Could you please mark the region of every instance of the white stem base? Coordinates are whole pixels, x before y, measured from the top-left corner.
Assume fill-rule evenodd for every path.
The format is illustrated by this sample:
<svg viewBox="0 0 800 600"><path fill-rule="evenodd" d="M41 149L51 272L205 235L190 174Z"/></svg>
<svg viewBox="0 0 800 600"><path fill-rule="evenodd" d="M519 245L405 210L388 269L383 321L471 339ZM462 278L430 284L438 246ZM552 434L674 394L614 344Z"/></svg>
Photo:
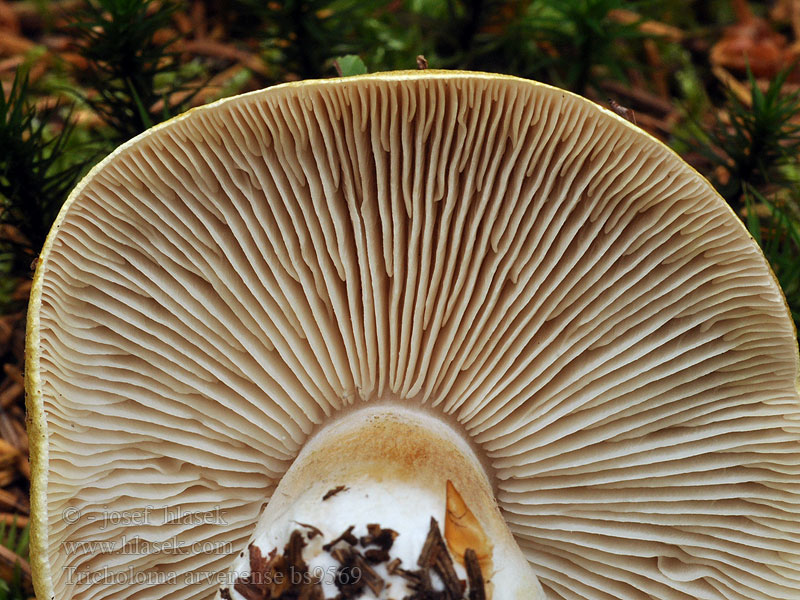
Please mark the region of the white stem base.
<svg viewBox="0 0 800 600"><path fill-rule="evenodd" d="M366 586L359 598L401 599L413 592L406 577L389 574L390 562L400 558L400 568L414 572L431 529L431 518L435 518L457 576L466 582L469 578L464 563L464 548L472 548L479 559L487 600L533 600L544 597L541 586L505 524L482 465L461 434L441 420L423 412L378 406L351 411L318 432L309 440L276 489L250 540L266 558L273 550L282 555L293 531L299 530L306 535L302 556L311 574L321 576L324 598L333 598L338 591L334 583L340 564L323 545L332 541L350 528L357 539L367 535L369 523L398 532L388 552L390 559L371 566L384 584L380 591ZM247 574L250 570L250 557L246 551L233 565L234 573ZM247 599L232 587L227 591L234 600ZM361 553L372 547L359 544L354 547ZM441 589L443 582L433 574L434 585Z"/></svg>

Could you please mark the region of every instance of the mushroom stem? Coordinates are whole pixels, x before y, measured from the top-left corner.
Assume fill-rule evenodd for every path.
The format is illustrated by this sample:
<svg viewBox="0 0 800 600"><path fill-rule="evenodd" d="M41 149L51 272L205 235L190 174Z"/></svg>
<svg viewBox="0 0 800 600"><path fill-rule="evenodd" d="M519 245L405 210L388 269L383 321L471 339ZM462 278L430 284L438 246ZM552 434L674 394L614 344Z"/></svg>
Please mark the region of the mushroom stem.
<svg viewBox="0 0 800 600"><path fill-rule="evenodd" d="M281 481L261 517L246 551L236 559L230 581L237 581L236 574L255 573L261 577L240 578L227 592L231 598L248 598L248 585L274 584L271 580L287 576L287 564L307 573L306 579L318 579L324 595L307 597L331 598L350 584L360 589L352 598L401 598L430 586L430 590L460 590L451 598L509 600L545 598L539 582L510 532L497 505L484 467L462 434L441 419L420 411L383 405L348 412L313 435ZM295 549L302 542L302 561Z"/></svg>

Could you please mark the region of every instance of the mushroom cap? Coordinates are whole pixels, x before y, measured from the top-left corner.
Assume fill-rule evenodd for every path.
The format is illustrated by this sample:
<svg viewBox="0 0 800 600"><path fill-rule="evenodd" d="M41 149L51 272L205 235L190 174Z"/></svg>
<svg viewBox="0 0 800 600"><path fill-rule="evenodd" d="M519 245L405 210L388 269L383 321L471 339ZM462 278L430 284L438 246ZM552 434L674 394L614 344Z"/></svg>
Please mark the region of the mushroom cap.
<svg viewBox="0 0 800 600"><path fill-rule="evenodd" d="M39 259L29 310L26 372L32 471L32 564L39 598L208 598L217 588L196 575L222 573L243 547L265 502L305 441L329 416L369 400L421 405L455 425L486 459L498 502L516 539L552 598L796 598L800 582L800 406L795 332L782 294L758 246L712 187L667 147L609 111L562 90L508 76L427 70L288 84L216 102L155 127L119 148L89 173L65 203Z"/></svg>

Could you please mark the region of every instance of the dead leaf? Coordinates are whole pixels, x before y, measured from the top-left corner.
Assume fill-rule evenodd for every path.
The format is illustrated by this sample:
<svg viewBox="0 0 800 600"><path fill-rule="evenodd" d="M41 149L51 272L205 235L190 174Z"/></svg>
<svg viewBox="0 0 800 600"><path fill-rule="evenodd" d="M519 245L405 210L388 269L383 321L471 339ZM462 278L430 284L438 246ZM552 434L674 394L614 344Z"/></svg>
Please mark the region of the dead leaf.
<svg viewBox="0 0 800 600"><path fill-rule="evenodd" d="M449 479L447 483L446 512L444 535L449 550L461 565L465 564L465 551L470 548L475 551L483 573L489 578L492 571L492 558L493 546L478 520L469 508L453 484Z"/></svg>

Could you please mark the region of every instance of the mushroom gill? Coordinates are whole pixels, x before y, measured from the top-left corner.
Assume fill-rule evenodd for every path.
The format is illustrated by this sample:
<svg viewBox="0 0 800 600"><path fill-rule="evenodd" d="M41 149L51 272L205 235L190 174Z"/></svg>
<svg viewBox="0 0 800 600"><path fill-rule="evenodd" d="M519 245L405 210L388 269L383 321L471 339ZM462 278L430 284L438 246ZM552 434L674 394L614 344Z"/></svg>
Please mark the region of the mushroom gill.
<svg viewBox="0 0 800 600"><path fill-rule="evenodd" d="M436 416L460 434L485 464L502 516L549 598L790 600L800 588L800 410L797 348L784 300L759 249L710 185L663 145L607 111L561 90L514 78L466 73L429 72L389 74L278 86L192 111L129 142L96 167L69 198L43 251L31 300L27 369L34 476L33 560L39 597L78 600L211 598L219 588L196 574L223 574L245 548L263 508L308 438L329 420L369 402L408 406Z"/></svg>

